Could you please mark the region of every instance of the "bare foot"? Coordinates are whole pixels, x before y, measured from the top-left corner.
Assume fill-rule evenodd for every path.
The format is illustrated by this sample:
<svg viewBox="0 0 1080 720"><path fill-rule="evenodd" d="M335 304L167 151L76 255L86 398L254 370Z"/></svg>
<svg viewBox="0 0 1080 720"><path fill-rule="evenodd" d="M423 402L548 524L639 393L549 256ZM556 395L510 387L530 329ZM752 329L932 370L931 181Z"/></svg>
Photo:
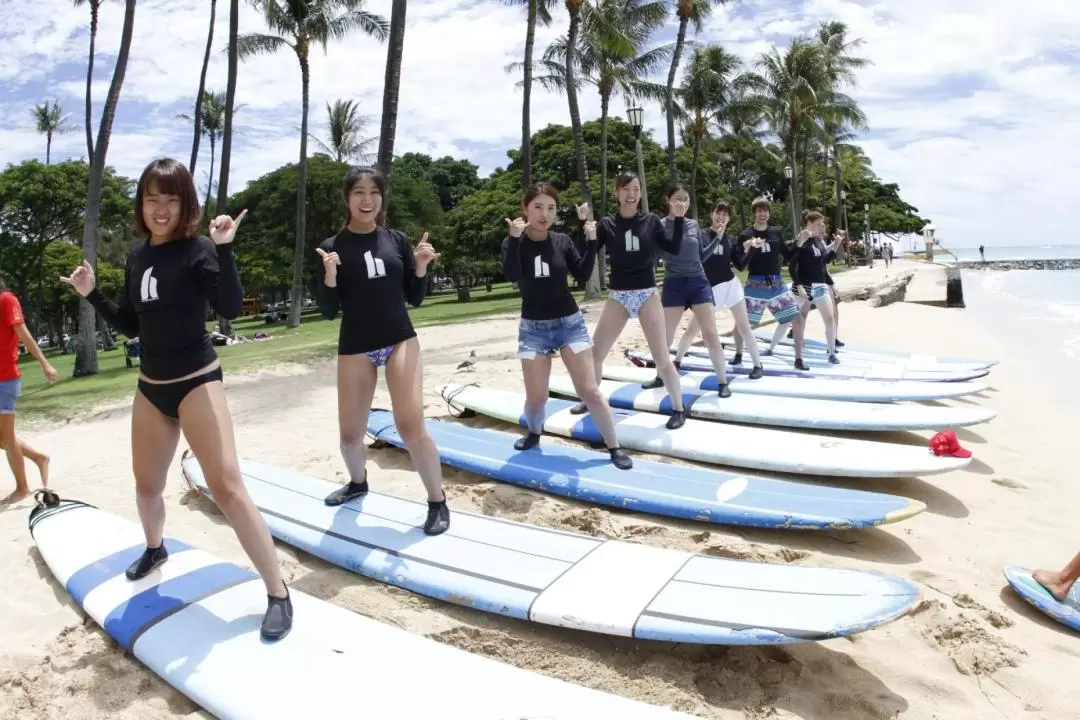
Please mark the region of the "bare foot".
<svg viewBox="0 0 1080 720"><path fill-rule="evenodd" d="M1061 577L1061 573L1055 571L1037 570L1033 574L1033 579L1045 588L1056 599L1061 602L1065 601L1073 583L1063 583Z"/></svg>
<svg viewBox="0 0 1080 720"><path fill-rule="evenodd" d="M0 507L2 507L13 504L30 496L29 488L23 489L18 488L0 500Z"/></svg>
<svg viewBox="0 0 1080 720"><path fill-rule="evenodd" d="M47 488L49 479L49 469L50 457L47 455L42 455L41 460L36 463L42 483L42 487Z"/></svg>

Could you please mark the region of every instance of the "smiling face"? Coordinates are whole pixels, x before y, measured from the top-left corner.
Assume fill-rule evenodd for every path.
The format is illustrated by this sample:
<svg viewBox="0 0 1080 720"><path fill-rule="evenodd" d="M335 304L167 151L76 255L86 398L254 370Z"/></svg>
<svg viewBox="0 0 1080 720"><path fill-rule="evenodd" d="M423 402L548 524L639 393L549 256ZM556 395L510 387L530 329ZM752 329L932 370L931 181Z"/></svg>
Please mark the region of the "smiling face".
<svg viewBox="0 0 1080 720"><path fill-rule="evenodd" d="M346 200L349 210L351 222L357 224L365 226L375 224L382 207L382 192L371 175L361 175L356 181L349 192Z"/></svg>
<svg viewBox="0 0 1080 720"><path fill-rule="evenodd" d="M640 181L634 177L620 187L616 188L616 197L619 203L620 213L628 217L637 213L637 207L642 195L642 191Z"/></svg>
<svg viewBox="0 0 1080 720"><path fill-rule="evenodd" d="M179 195L164 193L159 190L157 183L150 182L143 196L142 207L143 222L154 238L173 238L182 220L182 200Z"/></svg>
<svg viewBox="0 0 1080 720"><path fill-rule="evenodd" d="M770 207L760 205L754 209L755 224L759 226L763 226L767 225L771 215Z"/></svg>
<svg viewBox="0 0 1080 720"><path fill-rule="evenodd" d="M557 211L557 202L555 198L545 194L539 194L527 201L523 206L523 217L528 222L529 228L542 232L548 232L555 222Z"/></svg>
<svg viewBox="0 0 1080 720"><path fill-rule="evenodd" d="M824 218L817 218L807 224L806 228L810 233L812 237L824 238L825 236L826 230Z"/></svg>
<svg viewBox="0 0 1080 720"><path fill-rule="evenodd" d="M711 216L714 228L726 228L730 221L730 215L726 210L720 209L722 210L714 210Z"/></svg>
<svg viewBox="0 0 1080 720"><path fill-rule="evenodd" d="M689 207L690 198L687 190L683 188L678 188L669 194L666 199L670 216L674 213L674 204L681 203L683 207Z"/></svg>

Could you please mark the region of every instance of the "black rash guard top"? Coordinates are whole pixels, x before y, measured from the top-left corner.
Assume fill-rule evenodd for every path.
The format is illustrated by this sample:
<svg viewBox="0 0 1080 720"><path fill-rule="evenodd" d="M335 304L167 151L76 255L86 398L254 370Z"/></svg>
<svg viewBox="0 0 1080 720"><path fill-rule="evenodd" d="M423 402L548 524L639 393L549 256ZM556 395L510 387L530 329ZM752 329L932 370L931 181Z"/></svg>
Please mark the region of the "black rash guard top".
<svg viewBox="0 0 1080 720"><path fill-rule="evenodd" d="M658 249L674 254L678 254L682 241L684 223L682 217L674 220L670 239L665 229L663 222L657 215L640 213L630 218L625 218L618 214L608 215L597 223L597 253L602 248L606 248L611 272L610 290L630 290L656 288L655 268Z"/></svg>
<svg viewBox="0 0 1080 720"><path fill-rule="evenodd" d="M231 243L217 246L206 236L191 236L151 246L148 240L133 247L126 260L123 294L118 305L110 300L96 287L86 298L112 327L129 338L140 338L141 371L148 379L164 381L182 378L212 363L217 357L206 328L208 302L220 316L232 320L241 313L243 302L243 292Z"/></svg>
<svg viewBox="0 0 1080 720"><path fill-rule="evenodd" d="M764 230L758 230L752 226L741 232L738 238L738 243L735 250L737 254L746 256L745 262L748 269L748 275L768 276L781 274L781 264L790 260L792 250L784 244L779 228L770 225ZM750 248L749 252L744 251L744 242L753 238L762 238L767 242L760 248ZM740 263L745 261L740 257Z"/></svg>
<svg viewBox="0 0 1080 720"><path fill-rule="evenodd" d="M325 278L319 284L319 305L324 318L334 319L340 309L342 317L339 333L338 354L343 355L365 353L390 347L416 336L405 303L419 307L427 292L427 276L416 277L413 249L404 233L379 226L373 232L361 234L345 228L337 235L322 242L319 247L327 253L336 252L339 258L336 287L326 287Z"/></svg>
<svg viewBox="0 0 1080 720"><path fill-rule="evenodd" d="M825 265L836 252L829 250L820 238L812 237L805 241L801 247L796 246L790 267L793 283L807 287L813 284L828 284L828 274Z"/></svg>
<svg viewBox="0 0 1080 720"><path fill-rule="evenodd" d="M532 320L550 320L565 317L578 312L578 306L567 283L568 274L581 282L587 282L595 264L597 242L586 242L584 256L579 252L575 243L568 235L557 232L549 232L543 241L534 241L524 234L520 237L507 236L503 241L501 252L503 272L509 282L518 282L522 298L521 318Z"/></svg>
<svg viewBox="0 0 1080 720"><path fill-rule="evenodd" d="M734 279L734 269L742 270L745 266L746 256L739 257L737 263L736 252L737 239L733 236L725 234L721 241L715 243L703 262L704 270L710 284L714 286ZM715 230L711 228L704 231L708 239L707 243L713 241L717 234Z"/></svg>

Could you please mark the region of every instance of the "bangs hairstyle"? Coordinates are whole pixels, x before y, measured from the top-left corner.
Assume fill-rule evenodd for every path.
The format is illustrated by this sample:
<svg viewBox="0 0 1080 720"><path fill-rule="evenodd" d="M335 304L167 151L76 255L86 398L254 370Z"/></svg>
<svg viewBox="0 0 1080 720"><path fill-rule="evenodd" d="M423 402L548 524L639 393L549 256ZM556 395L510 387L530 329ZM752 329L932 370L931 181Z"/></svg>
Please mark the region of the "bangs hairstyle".
<svg viewBox="0 0 1080 720"><path fill-rule="evenodd" d="M759 196L753 200L751 207L752 212L756 212L760 208L764 208L771 211L771 203L768 199L763 196Z"/></svg>
<svg viewBox="0 0 1080 720"><path fill-rule="evenodd" d="M386 199L388 192L388 181L386 175L376 168L365 166L363 167L352 167L345 175L342 182L342 198L346 208L347 219L346 224L352 220L351 213L348 206L349 196L361 178L369 177L375 186L382 200L380 210L375 222L380 225L385 225L386 213Z"/></svg>
<svg viewBox="0 0 1080 720"><path fill-rule="evenodd" d="M803 216L803 221L804 227L820 220L824 220L824 216L822 213L815 211L804 211Z"/></svg>
<svg viewBox="0 0 1080 720"><path fill-rule="evenodd" d="M616 190L621 190L633 181L638 180L640 185L640 180L637 174L633 172L622 172L616 177L615 182Z"/></svg>
<svg viewBox="0 0 1080 720"><path fill-rule="evenodd" d="M523 195L522 204L522 208L526 207L534 200L538 197L545 196L552 198L558 204L557 190L551 183L545 182L539 182L530 186Z"/></svg>
<svg viewBox="0 0 1080 720"><path fill-rule="evenodd" d="M143 204L145 195L152 190L159 194L178 196L180 203L180 221L172 239L195 235L202 213L195 185L189 170L180 162L171 158L162 158L152 162L144 169L137 186L134 217L132 228L134 236L148 238L153 234L146 226L143 215Z"/></svg>
<svg viewBox="0 0 1080 720"><path fill-rule="evenodd" d="M725 200L718 200L714 205L711 212L715 213L720 212L724 212L728 214L729 218L733 215L731 206L729 202Z"/></svg>
<svg viewBox="0 0 1080 720"><path fill-rule="evenodd" d="M680 191L685 191L689 198L690 194L689 189L682 183L674 183L669 186L665 195L666 199L670 199L673 195Z"/></svg>

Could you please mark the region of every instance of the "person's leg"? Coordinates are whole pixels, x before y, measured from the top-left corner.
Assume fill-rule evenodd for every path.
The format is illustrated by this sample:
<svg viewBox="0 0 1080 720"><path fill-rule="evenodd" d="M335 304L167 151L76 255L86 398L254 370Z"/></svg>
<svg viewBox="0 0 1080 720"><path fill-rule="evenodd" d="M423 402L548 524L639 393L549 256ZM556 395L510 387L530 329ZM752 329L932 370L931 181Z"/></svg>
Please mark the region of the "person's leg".
<svg viewBox="0 0 1080 720"><path fill-rule="evenodd" d="M11 497L11 501L27 497L30 493L28 482L26 477L24 455L22 447L15 434L15 414L11 413L0 413L0 445L5 451L9 465L15 480L15 490Z"/></svg>
<svg viewBox="0 0 1080 720"><path fill-rule="evenodd" d="M792 328L792 323L788 322L789 323L777 323L774 333L769 346L765 353L767 355L772 355L777 345L787 331Z"/></svg>
<svg viewBox="0 0 1080 720"><path fill-rule="evenodd" d="M763 375L758 343L750 325L744 300L740 299L729 307L735 321L736 330L735 335L737 343L744 342L751 356L754 370L750 374L750 379L758 379Z"/></svg>
<svg viewBox="0 0 1080 720"><path fill-rule="evenodd" d="M163 497L169 465L173 462L180 433L180 427L176 419L166 415L147 398L140 389L136 393L133 403L131 421L131 444L132 466L136 487L136 505L145 536L147 549L143 556L128 568L126 577L136 581L167 560L167 554L162 545L165 520L165 508ZM161 386L148 386L147 392L157 391L155 395L169 392Z"/></svg>
<svg viewBox="0 0 1080 720"><path fill-rule="evenodd" d="M274 543L264 519L248 493L240 471L231 416L224 387L221 381L216 379L197 386L186 395L179 405L179 420L184 436L201 468L215 503L229 521L242 547L264 582L268 597L268 607L263 619L261 631L264 638L276 640L288 635L292 625L292 608L288 591L283 581Z"/></svg>
<svg viewBox="0 0 1080 720"><path fill-rule="evenodd" d="M810 305L809 300L805 300L800 294L796 296L799 308L798 315L792 320L791 324L794 338L795 360L794 364L797 369L804 370L808 369L803 360L803 349L805 332L806 320L809 313Z"/></svg>
<svg viewBox="0 0 1080 720"><path fill-rule="evenodd" d="M673 412L666 424L668 429L677 429L685 424L684 410L682 401L681 384L678 373L672 361L666 336L664 314L659 295L653 294L642 305L639 312L639 320L659 375L663 381L672 402Z"/></svg>
<svg viewBox="0 0 1080 720"><path fill-rule="evenodd" d="M348 482L325 497L326 504L336 506L365 494L369 489L366 476L366 450L364 442L371 405L377 382L377 370L365 353L337 356L337 385L339 440L340 450L349 475Z"/></svg>
<svg viewBox="0 0 1080 720"><path fill-rule="evenodd" d="M679 322L685 310L680 300L680 304L673 306L662 306L662 316L664 324L666 344L666 349L665 356L670 357L670 348ZM656 376L653 380L641 385L642 389L655 389L663 386L663 381L658 371ZM656 359L654 354L654 364Z"/></svg>
<svg viewBox="0 0 1080 720"><path fill-rule="evenodd" d="M710 359L717 377L718 386L718 393L721 398L730 397L731 392L727 382L727 370L724 349L719 337L715 321L715 306L711 303L694 304L691 309L695 318L699 323L704 341L709 350Z"/></svg>
<svg viewBox="0 0 1080 720"><path fill-rule="evenodd" d="M834 309L831 294L827 286L817 291L814 301L825 325L827 346L827 351L831 362L836 364L835 327Z"/></svg>
<svg viewBox="0 0 1080 720"><path fill-rule="evenodd" d="M681 363L686 354L701 331L695 315L690 321L680 340L676 353L674 362Z"/></svg>
<svg viewBox="0 0 1080 720"><path fill-rule="evenodd" d="M423 410L423 375L419 340L415 336L395 346L386 366L386 380L390 395L394 420L399 434L426 489L428 500L428 515L424 527L425 534L433 535L440 534L449 528L450 520L443 485L440 456L437 448L427 430Z"/></svg>
<svg viewBox="0 0 1080 720"><path fill-rule="evenodd" d="M528 426L528 435L516 441L514 447L518 450L526 450L538 444L543 431L546 402L548 398L551 363L551 357L543 354L536 354L534 358L521 360L526 395L524 413ZM593 368L590 362L589 371L591 376Z"/></svg>
<svg viewBox="0 0 1080 720"><path fill-rule="evenodd" d="M631 469L632 461L620 448L613 416L609 403L600 390L592 371L593 365L590 348L575 352L572 344L561 348L561 357L574 386L576 392L588 409L590 416L602 435L614 465L621 469Z"/></svg>
<svg viewBox="0 0 1080 720"><path fill-rule="evenodd" d="M1051 571L1042 569L1036 570L1033 574L1033 578L1053 595L1059 601L1064 601L1068 595L1072 587L1080 576L1080 552L1060 571Z"/></svg>
<svg viewBox="0 0 1080 720"><path fill-rule="evenodd" d="M840 299L839 294L834 285L829 285L830 293L833 303L833 329L835 340L835 344L838 349L843 346L843 342L839 340L838 335L839 309Z"/></svg>
<svg viewBox="0 0 1080 720"><path fill-rule="evenodd" d="M603 364L608 354L624 328L629 318L629 314L626 308L616 300L608 299L604 304L600 317L594 329L592 337L592 354L594 366L594 379L598 385L602 380L603 374ZM580 402L571 408L571 414L583 414L588 410L585 402Z"/></svg>

